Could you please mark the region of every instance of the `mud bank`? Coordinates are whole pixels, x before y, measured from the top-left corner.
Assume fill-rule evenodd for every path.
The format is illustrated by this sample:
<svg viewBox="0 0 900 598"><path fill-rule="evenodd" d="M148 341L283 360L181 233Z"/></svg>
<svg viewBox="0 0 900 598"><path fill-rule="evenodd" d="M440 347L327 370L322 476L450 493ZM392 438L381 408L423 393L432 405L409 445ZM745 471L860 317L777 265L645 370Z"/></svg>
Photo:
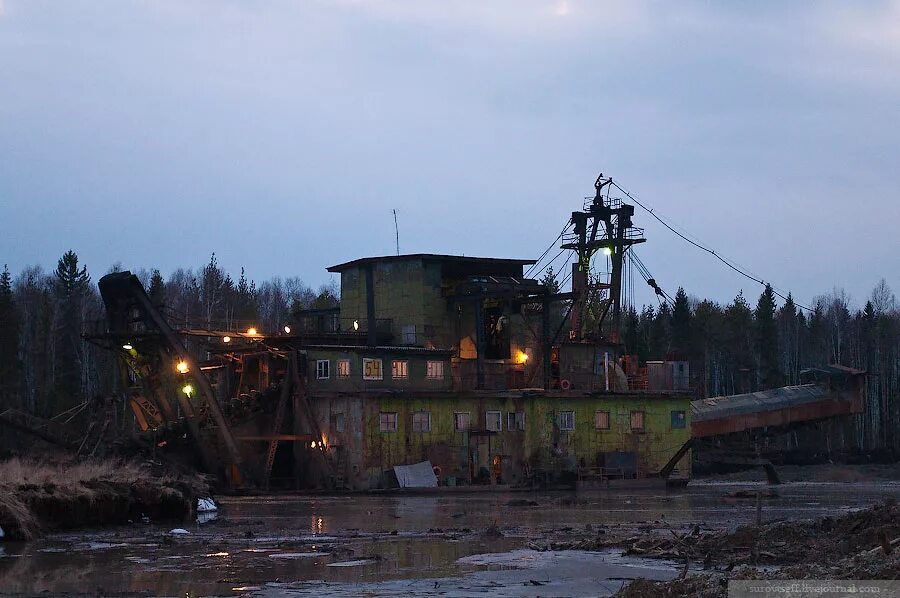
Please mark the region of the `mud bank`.
<svg viewBox="0 0 900 598"><path fill-rule="evenodd" d="M201 477L178 475L155 470L149 466L115 461L92 461L72 463L51 463L12 459L0 464L0 525L5 540L28 540L50 531L112 525L144 520L184 520L193 514L198 497L209 495L209 487Z"/></svg>
<svg viewBox="0 0 900 598"><path fill-rule="evenodd" d="M568 549L580 551L621 548L624 555L663 559L682 563L680 578L666 582L637 581L621 590L618 596L647 598L657 596L726 596L728 579L896 579L900 572L900 510L895 501L890 500L871 508L832 517L828 516L808 521L777 521L759 525L743 525L731 532L723 531L704 532L697 526L688 531L669 530L669 535L647 534L629 537L613 534L567 542L550 542L549 549L556 551Z"/></svg>

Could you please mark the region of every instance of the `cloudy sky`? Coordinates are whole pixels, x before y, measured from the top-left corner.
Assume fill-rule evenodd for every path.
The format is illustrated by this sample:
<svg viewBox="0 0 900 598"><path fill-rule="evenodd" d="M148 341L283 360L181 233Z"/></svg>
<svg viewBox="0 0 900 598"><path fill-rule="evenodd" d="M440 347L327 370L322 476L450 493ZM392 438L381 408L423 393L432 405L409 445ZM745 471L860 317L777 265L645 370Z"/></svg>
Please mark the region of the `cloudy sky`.
<svg viewBox="0 0 900 598"><path fill-rule="evenodd" d="M65 250L74 248L97 277L117 261L127 268L199 266L215 251L222 266L236 274L243 265L254 279L297 275L314 285L331 280L324 267L361 256L394 252L393 208L398 212L401 251L537 258L604 171L686 232L804 301L840 285L861 302L881 277L900 291L900 2L693 3L506 0L132 1L0 0L0 259L15 272L32 263L50 268ZM727 301L741 289L755 300L760 289L674 236L638 210L649 240L638 253L664 288Z"/></svg>

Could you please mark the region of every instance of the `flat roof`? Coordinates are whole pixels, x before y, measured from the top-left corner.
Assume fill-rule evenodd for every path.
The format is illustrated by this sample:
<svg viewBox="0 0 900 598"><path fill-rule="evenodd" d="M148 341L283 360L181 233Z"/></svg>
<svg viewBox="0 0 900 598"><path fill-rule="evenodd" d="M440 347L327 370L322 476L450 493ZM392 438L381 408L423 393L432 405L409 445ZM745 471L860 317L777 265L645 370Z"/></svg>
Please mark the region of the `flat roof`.
<svg viewBox="0 0 900 598"><path fill-rule="evenodd" d="M423 254L418 254L393 255L361 258L326 268L328 272L339 272L349 268L369 263L407 261L416 260L461 263L472 263L521 266L535 264L536 260L529 260L505 258L490 258L435 254Z"/></svg>

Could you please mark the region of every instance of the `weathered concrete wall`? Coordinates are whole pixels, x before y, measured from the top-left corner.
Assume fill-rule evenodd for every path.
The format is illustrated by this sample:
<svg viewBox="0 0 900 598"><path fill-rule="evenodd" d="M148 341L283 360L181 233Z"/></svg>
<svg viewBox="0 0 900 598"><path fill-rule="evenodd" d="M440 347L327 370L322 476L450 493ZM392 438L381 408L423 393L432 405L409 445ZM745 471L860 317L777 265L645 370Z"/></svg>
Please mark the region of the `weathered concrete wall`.
<svg viewBox="0 0 900 598"><path fill-rule="evenodd" d="M636 453L639 474L657 472L690 436L689 397L628 395L536 396L508 393L493 396L473 393L448 393L393 396L380 394L319 396L312 401L332 455L342 451L343 474L349 485L355 488L378 487L383 473L394 465L415 463L427 459L440 468L442 479L452 476L463 482L482 468L489 468L496 455L501 458L504 483L515 483L523 478L527 467L574 471L579 466L595 467L600 453L623 451ZM491 434L484 433L488 411L501 411L501 431ZM430 414L430 431L413 431L413 415L416 411ZM397 413L397 431L380 431L380 413ZM644 411L644 431L632 431L629 425L632 411ZM455 413L469 413L471 430L456 431ZM574 430L560 429L560 413L574 411ZM595 425L596 411L609 412L609 429L599 430ZM672 411L685 412L684 428L672 427ZM524 413L525 430L509 429L517 412ZM690 458L686 456L678 466L682 472L689 473ZM343 432L334 428L339 418L343 423Z"/></svg>

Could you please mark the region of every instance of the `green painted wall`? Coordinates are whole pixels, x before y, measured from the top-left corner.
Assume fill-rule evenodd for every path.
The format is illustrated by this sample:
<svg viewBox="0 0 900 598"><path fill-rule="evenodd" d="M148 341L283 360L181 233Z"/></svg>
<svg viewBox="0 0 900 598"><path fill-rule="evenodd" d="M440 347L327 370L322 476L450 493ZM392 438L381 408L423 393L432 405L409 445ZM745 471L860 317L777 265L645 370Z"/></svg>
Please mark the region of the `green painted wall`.
<svg viewBox="0 0 900 598"><path fill-rule="evenodd" d="M358 487L376 486L383 471L397 465L414 463L427 459L441 468L442 475L468 479L470 454L478 468L488 466L495 455L502 456L504 482L515 482L524 476L526 465L555 470L574 470L578 465L595 466L600 453L619 451L635 452L640 473L657 472L690 437L690 397L621 395L547 396L491 396L467 393L449 393L438 395L417 393L413 395L356 397L316 397L313 403L333 451L344 450L348 471L344 474ZM469 412L472 430L484 430L487 411L501 411L502 431L491 436L454 431L454 413ZM413 412L428 411L431 417L431 431L412 432ZM396 432L381 432L380 412L398 413ZM568 431L559 429L559 414L564 411L575 411L575 430ZM631 432L629 423L631 411L644 411L644 432ZM510 430L508 413L525 412L525 430ZM610 430L596 430L595 411L609 411ZM343 432L328 429L335 413L343 413L348 424ZM672 428L672 411L685 411L684 428ZM689 473L690 461L689 455L679 463L681 473Z"/></svg>

